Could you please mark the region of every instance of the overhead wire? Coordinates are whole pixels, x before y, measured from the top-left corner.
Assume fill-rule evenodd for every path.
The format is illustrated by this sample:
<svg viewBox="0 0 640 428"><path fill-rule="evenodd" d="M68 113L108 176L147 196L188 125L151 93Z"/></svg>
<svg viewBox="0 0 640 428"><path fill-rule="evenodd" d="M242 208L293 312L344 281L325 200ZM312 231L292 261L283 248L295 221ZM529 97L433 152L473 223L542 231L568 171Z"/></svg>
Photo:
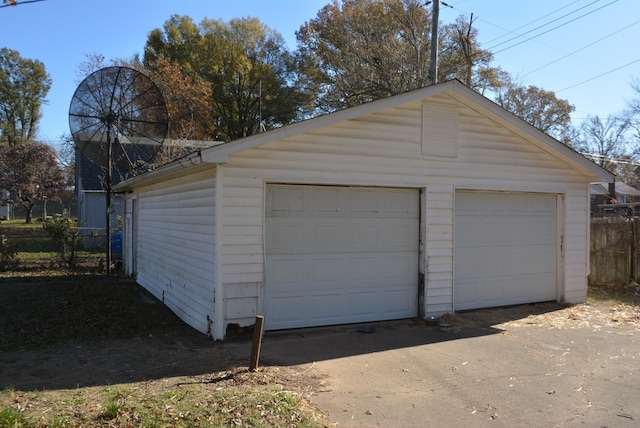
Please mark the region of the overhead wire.
<svg viewBox="0 0 640 428"><path fill-rule="evenodd" d="M489 22L490 21L484 21L490 24L502 29L507 32L507 33L490 40L485 43L489 44L506 36L509 34L517 34L517 31L523 28L525 28L534 23L539 21L560 11L567 8L572 5L583 0L576 0L571 3L553 11L536 19L517 28L512 30L505 29L498 26Z"/></svg>
<svg viewBox="0 0 640 428"><path fill-rule="evenodd" d="M0 8L11 7L17 7L18 5L30 3L40 2L46 0L26 0L18 2L17 0L11 0L7 2L5 3L7 4L0 5Z"/></svg>
<svg viewBox="0 0 640 428"><path fill-rule="evenodd" d="M487 49L491 50L497 47L505 44L522 37L537 30L547 26L564 18L583 10L596 3L598 3L602 0L595 0L590 3L572 11L552 20L545 23L525 32L520 34L515 33L516 29L512 32L517 35L507 40L491 46ZM533 21L518 28L523 28L528 26L533 23L539 21L541 18ZM556 12L552 12L552 13L545 15L545 17L553 14ZM613 0L610 4L619 1L617 0ZM581 16L573 19L575 20L581 18ZM573 22L574 21L569 21L566 23ZM606 7L608 4L604 6L601 7Z"/></svg>
<svg viewBox="0 0 640 428"><path fill-rule="evenodd" d="M583 50L596 44L629 28L640 23L640 19L634 22L607 35L588 44L565 55L551 62L541 66L525 74L521 75L523 77L529 75L533 73L556 63Z"/></svg>
<svg viewBox="0 0 640 428"><path fill-rule="evenodd" d="M519 45L538 37L545 34L567 25L580 19L615 3L620 0L614 0L609 3L600 7L590 11L571 20L565 22L557 26L531 37L509 46L493 53L494 54L500 53ZM489 50L493 48L492 46Z"/></svg>
<svg viewBox="0 0 640 428"><path fill-rule="evenodd" d="M493 53L496 54L512 48L562 27L584 17L611 5L620 0L614 0L606 4L555 27L512 45ZM632 26L640 23L640 19L589 44L569 53L562 57L548 64L546 64L524 75L526 76L545 67L575 54L605 39L623 31ZM560 92L571 89L589 82L639 62L640 58L630 62L565 88L555 92ZM576 3L580 0L577 0L563 7L545 15L518 28L524 28L571 5ZM559 18L537 27L534 29L501 43L487 49L490 50L495 47L501 45L545 26L562 18ZM597 0L562 16L565 17L584 9L600 1ZM479 18L482 21L508 32L513 33L514 31L508 30L486 20ZM451 8L457 10L465 15L469 14L453 6ZM501 36L491 40L496 40L505 36Z"/></svg>
<svg viewBox="0 0 640 428"><path fill-rule="evenodd" d="M581 82L577 83L565 88L555 91L557 93L570 89L571 89L584 84L592 81L599 78L612 73L621 69L629 66L636 63L640 62L640 58L637 59L623 65L610 70L606 72L590 78Z"/></svg>

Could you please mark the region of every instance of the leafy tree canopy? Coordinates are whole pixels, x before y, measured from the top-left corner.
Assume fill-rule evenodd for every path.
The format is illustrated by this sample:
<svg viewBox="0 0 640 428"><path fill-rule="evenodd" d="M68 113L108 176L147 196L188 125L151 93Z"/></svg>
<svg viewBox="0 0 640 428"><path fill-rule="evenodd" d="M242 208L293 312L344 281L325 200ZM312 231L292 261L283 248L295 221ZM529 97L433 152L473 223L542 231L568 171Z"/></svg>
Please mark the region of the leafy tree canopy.
<svg viewBox="0 0 640 428"><path fill-rule="evenodd" d="M323 111L332 111L415 89L429 85L431 81L429 74L430 62L432 16L420 0L335 0L319 11L316 17L303 25L297 33L299 60L308 76L315 84L320 95L316 106ZM491 53L480 48L477 39L477 30L461 17L454 23L440 29L438 75L438 81L460 79L472 88L481 89L499 84L500 70L487 66L492 59Z"/></svg>
<svg viewBox="0 0 640 428"><path fill-rule="evenodd" d="M3 190L0 194L0 202L21 205L27 212L26 223L32 223L32 210L36 202L41 199L54 197L62 188L64 180L63 175L56 159L55 151L49 145L33 142L27 142L17 146L13 146L0 150L0 186Z"/></svg>
<svg viewBox="0 0 640 428"><path fill-rule="evenodd" d="M557 98L554 92L544 90L534 86L525 87L516 85L508 82L503 90L498 91L496 98L497 103L507 110L531 124L542 131L566 143L571 123L571 119L570 115L576 108L566 100Z"/></svg>
<svg viewBox="0 0 640 428"><path fill-rule="evenodd" d="M190 17L174 15L164 25L162 29L155 29L150 34L145 47L143 62L147 69L151 69L164 61L178 65L185 75L197 82L204 81L210 86L210 107L208 121L216 124L216 139L231 140L248 136L264 128L275 128L294 121L302 117L311 98L303 86L296 71L294 58L287 50L282 37L255 18L241 18L228 21L205 19L197 26Z"/></svg>
<svg viewBox="0 0 640 428"><path fill-rule="evenodd" d="M41 107L50 88L52 82L46 71L43 62L22 58L17 51L4 47L0 51L0 146L17 146L35 138L38 123L41 118Z"/></svg>

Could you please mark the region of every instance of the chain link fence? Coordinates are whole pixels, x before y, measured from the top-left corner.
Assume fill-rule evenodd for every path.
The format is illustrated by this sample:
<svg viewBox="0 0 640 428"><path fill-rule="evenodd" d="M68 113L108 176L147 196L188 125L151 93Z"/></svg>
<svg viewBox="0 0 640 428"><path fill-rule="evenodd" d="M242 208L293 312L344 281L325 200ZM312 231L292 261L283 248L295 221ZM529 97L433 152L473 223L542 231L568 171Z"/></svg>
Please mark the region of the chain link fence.
<svg viewBox="0 0 640 428"><path fill-rule="evenodd" d="M70 229L72 238L64 244L57 243L43 227L0 227L0 270L25 270L44 269L50 267L61 267L99 272L105 271L106 255L106 233L105 229L79 227ZM112 252L112 265L116 265L121 260L122 246L122 234L117 231L112 234L111 242Z"/></svg>

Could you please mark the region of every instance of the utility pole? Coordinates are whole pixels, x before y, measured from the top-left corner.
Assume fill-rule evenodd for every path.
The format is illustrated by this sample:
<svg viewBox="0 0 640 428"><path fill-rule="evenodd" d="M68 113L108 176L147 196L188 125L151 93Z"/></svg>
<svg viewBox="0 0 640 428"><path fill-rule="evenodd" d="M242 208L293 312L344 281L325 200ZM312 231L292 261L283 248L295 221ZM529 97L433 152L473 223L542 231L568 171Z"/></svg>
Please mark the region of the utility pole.
<svg viewBox="0 0 640 428"><path fill-rule="evenodd" d="M438 51L439 47L438 40L438 28L439 18L440 0L433 0L432 5L433 9L432 14L432 26L431 49L430 74L431 80L431 84L437 84L438 62Z"/></svg>

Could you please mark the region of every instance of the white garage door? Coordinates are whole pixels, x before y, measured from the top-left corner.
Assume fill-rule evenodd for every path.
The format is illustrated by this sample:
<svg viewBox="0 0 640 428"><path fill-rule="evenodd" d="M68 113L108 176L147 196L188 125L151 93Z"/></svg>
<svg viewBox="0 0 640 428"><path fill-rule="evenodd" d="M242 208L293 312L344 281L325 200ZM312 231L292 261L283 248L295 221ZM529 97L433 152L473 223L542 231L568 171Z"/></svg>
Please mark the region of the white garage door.
<svg viewBox="0 0 640 428"><path fill-rule="evenodd" d="M556 195L517 193L456 192L455 203L455 267L454 305L457 310L556 300L557 233L556 228Z"/></svg>
<svg viewBox="0 0 640 428"><path fill-rule="evenodd" d="M419 249L419 194L417 190L346 187L289 185L269 185L267 189L266 232L266 252L267 282L265 290L266 329L279 329L406 318L417 316L418 265Z"/></svg>

